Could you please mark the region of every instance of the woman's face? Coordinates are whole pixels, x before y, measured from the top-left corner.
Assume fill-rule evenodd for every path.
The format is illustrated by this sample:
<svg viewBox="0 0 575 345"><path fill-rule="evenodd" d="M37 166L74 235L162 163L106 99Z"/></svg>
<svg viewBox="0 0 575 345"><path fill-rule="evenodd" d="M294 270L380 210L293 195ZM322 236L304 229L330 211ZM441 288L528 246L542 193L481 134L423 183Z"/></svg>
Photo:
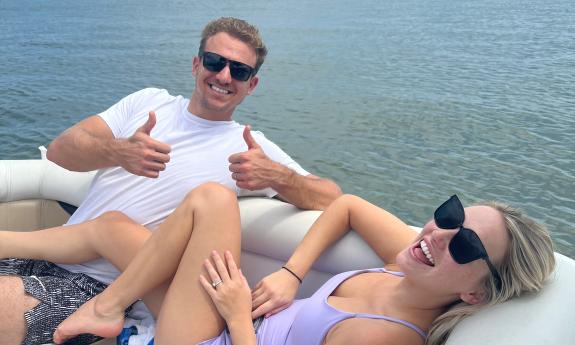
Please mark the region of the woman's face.
<svg viewBox="0 0 575 345"><path fill-rule="evenodd" d="M449 246L451 240L460 229L447 230L438 228L433 219L424 226L420 235L415 243L398 254L397 263L408 279L430 291L440 294L453 294L455 299L460 298L466 300L464 294L475 292L480 292L482 283L487 276L491 274L486 262L481 259L475 260L465 264L460 264L455 261L450 253ZM465 208L465 219L463 226L472 230L477 234L486 250L491 262L496 266L500 265L509 244L509 239L503 218L497 210L487 206L474 206ZM476 301L466 301L469 303L479 303Z"/></svg>

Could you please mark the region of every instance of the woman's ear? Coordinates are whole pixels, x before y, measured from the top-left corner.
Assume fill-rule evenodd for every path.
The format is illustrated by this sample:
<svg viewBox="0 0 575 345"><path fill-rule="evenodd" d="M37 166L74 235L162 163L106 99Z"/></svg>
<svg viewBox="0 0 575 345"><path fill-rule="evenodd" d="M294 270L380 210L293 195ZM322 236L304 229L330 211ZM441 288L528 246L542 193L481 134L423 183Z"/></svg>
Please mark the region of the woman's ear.
<svg viewBox="0 0 575 345"><path fill-rule="evenodd" d="M460 294L460 299L465 302L472 305L479 304L485 302L486 294L483 290L478 290L480 291L474 291Z"/></svg>

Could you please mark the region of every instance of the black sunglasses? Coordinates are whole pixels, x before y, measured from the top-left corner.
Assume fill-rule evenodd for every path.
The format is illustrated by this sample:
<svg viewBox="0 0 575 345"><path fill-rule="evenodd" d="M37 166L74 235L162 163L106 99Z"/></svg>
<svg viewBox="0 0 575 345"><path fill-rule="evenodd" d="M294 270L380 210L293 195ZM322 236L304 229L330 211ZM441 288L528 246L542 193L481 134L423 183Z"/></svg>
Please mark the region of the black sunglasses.
<svg viewBox="0 0 575 345"><path fill-rule="evenodd" d="M497 291L500 291L502 282L501 278L497 270L490 260L486 250L479 237L473 230L464 227L463 223L465 219L465 215L463 206L457 196L453 195L446 201L442 205L438 207L434 213L434 219L437 226L442 229L460 229L451 240L449 244L449 251L454 260L459 264L465 264L480 259L484 260L487 264L491 273L495 279Z"/></svg>
<svg viewBox="0 0 575 345"><path fill-rule="evenodd" d="M244 82L248 80L253 74L254 76L256 72L255 68L243 63L236 61L228 59L218 54L211 52L201 52L199 56L202 60L203 66L208 70L212 72L219 72L229 63L230 74L233 79Z"/></svg>

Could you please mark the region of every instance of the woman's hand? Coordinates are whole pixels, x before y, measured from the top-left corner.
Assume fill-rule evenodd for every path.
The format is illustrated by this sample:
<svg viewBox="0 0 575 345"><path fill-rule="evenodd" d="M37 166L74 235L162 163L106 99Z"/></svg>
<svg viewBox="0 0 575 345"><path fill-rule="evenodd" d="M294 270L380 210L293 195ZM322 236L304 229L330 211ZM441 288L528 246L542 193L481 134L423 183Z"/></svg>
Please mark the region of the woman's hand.
<svg viewBox="0 0 575 345"><path fill-rule="evenodd" d="M280 269L262 279L256 286L252 294L252 301L253 307L252 318L256 318L264 314L266 318L279 312L287 308L293 301L299 287L299 281L290 273L284 269Z"/></svg>
<svg viewBox="0 0 575 345"><path fill-rule="evenodd" d="M252 299L251 301L250 288L248 282L236 265L231 252L225 251L225 263L217 252L213 251L212 257L215 267L209 259L205 260L204 265L210 277L211 282L206 279L203 275L200 275L200 282L212 300L218 311L228 324L228 326L233 319L238 320L247 317L251 322Z"/></svg>

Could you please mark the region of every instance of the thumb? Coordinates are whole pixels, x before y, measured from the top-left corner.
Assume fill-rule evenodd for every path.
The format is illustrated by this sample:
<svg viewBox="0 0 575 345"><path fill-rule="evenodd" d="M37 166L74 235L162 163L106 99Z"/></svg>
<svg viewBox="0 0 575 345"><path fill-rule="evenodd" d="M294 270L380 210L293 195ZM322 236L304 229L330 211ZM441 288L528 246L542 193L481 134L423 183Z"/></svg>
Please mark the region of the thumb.
<svg viewBox="0 0 575 345"><path fill-rule="evenodd" d="M151 131L156 124L156 115L154 111L151 111L150 110L148 119L145 124L141 126L141 127L137 130L145 133L148 135L150 135Z"/></svg>
<svg viewBox="0 0 575 345"><path fill-rule="evenodd" d="M247 125L246 125L243 132L243 137L248 147L248 149L259 149L260 147L251 134L251 126Z"/></svg>

